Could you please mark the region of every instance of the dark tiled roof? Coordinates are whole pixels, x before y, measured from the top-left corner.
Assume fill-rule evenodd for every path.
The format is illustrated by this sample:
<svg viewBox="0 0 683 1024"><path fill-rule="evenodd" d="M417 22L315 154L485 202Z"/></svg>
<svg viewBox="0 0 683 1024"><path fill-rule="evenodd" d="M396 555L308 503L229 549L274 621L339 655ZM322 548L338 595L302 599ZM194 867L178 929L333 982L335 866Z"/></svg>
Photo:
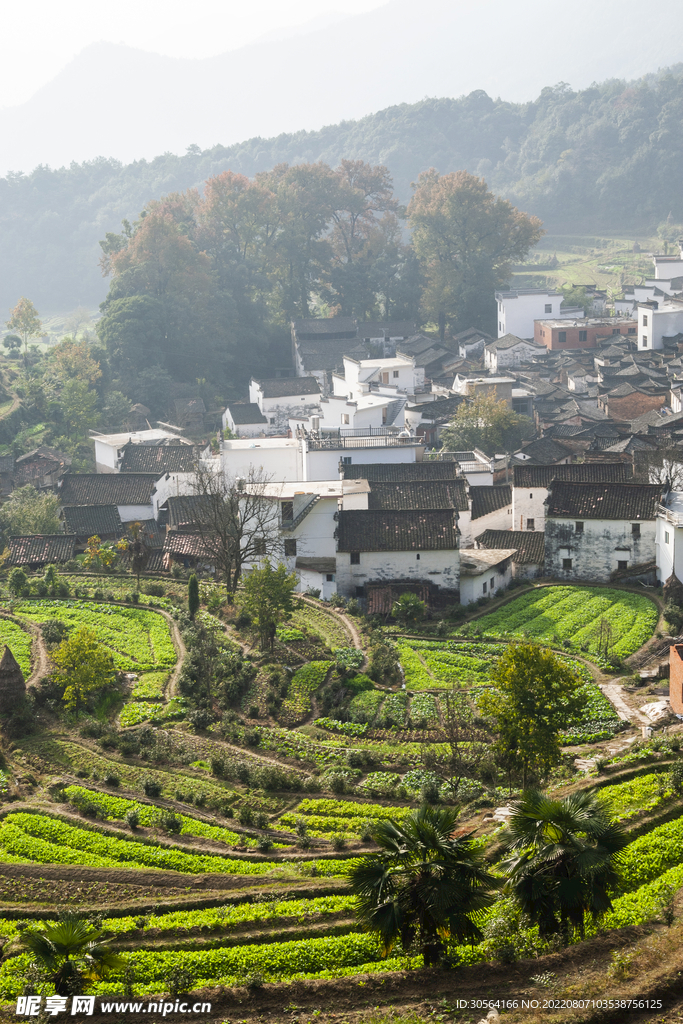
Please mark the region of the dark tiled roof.
<svg viewBox="0 0 683 1024"><path fill-rule="evenodd" d="M632 479L632 471L630 466L621 462L606 463L574 464L554 466L515 466L513 470L513 486L518 487L549 487L552 480L563 480L584 483L597 483L601 482L610 483L627 482Z"/></svg>
<svg viewBox="0 0 683 1024"><path fill-rule="evenodd" d="M430 481L414 481L401 483L393 482L373 482L368 501L368 509L391 509L395 510L418 509L443 509L454 508L461 512L469 510L465 481L461 478L453 481L434 480Z"/></svg>
<svg viewBox="0 0 683 1024"><path fill-rule="evenodd" d="M267 419L260 410L256 403L246 403L242 404L236 403L228 406L227 409L235 425L250 424L267 423Z"/></svg>
<svg viewBox="0 0 683 1024"><path fill-rule="evenodd" d="M45 564L70 561L74 554L74 536L61 535L35 535L10 538L9 542L10 554L8 565L18 566L38 563Z"/></svg>
<svg viewBox="0 0 683 1024"><path fill-rule="evenodd" d="M512 501L512 489L510 485L503 485L499 486L476 486L470 487L470 493L472 500L472 510L471 519L474 520L511 505Z"/></svg>
<svg viewBox="0 0 683 1024"><path fill-rule="evenodd" d="M200 495L189 495L187 496L172 496L167 499L168 511L168 522L170 527L179 527L191 525L197 522L199 516L202 503L205 499Z"/></svg>
<svg viewBox="0 0 683 1024"><path fill-rule="evenodd" d="M105 505L69 506L63 508L62 515L67 533L83 537L99 536L100 538L121 535L122 529L118 508L115 504Z"/></svg>
<svg viewBox="0 0 683 1024"><path fill-rule="evenodd" d="M193 534L174 532L169 532L166 537L163 548L163 553L172 555L205 558L209 558L213 557L207 551L206 545L200 536Z"/></svg>
<svg viewBox="0 0 683 1024"><path fill-rule="evenodd" d="M305 570L323 573L336 573L336 557L307 557L303 556L296 559L296 569L301 570Z"/></svg>
<svg viewBox="0 0 683 1024"><path fill-rule="evenodd" d="M373 510L352 510L339 512L338 551L404 551L451 550L456 548L458 540L457 518L453 510L400 511Z"/></svg>
<svg viewBox="0 0 683 1024"><path fill-rule="evenodd" d="M127 505L144 505L151 504L152 489L161 474L125 473L113 474L69 474L62 479L57 492L63 505L91 505L114 504L118 506Z"/></svg>
<svg viewBox="0 0 683 1024"><path fill-rule="evenodd" d="M407 338L414 335L416 330L416 323L410 322L358 321L357 329L358 337L362 339L369 338L379 338L384 336L398 338Z"/></svg>
<svg viewBox="0 0 683 1024"><path fill-rule="evenodd" d="M623 520L654 520L662 494L662 484L585 484L560 481L552 484L546 504L547 508L546 517Z"/></svg>
<svg viewBox="0 0 683 1024"><path fill-rule="evenodd" d="M160 547L151 553L144 572L150 573L163 571L165 567L164 564L163 553Z"/></svg>
<svg viewBox="0 0 683 1024"><path fill-rule="evenodd" d="M141 521L140 524L142 528L142 538L144 542L148 547L156 549L162 549L166 535L165 529L161 528L155 519Z"/></svg>
<svg viewBox="0 0 683 1024"><path fill-rule="evenodd" d="M326 337L331 339L347 337L356 337L357 333L358 323L355 318L345 317L294 320L292 324L292 329L298 339L316 339Z"/></svg>
<svg viewBox="0 0 683 1024"><path fill-rule="evenodd" d="M538 463L547 464L556 463L560 460L569 457L573 453L573 449L566 446L561 442L552 438L544 437L531 442L520 450L533 459Z"/></svg>
<svg viewBox="0 0 683 1024"><path fill-rule="evenodd" d="M411 463L386 463L342 465L343 479L366 479L370 482L404 482L422 480L455 480L458 472L458 464L453 461L426 461Z"/></svg>
<svg viewBox="0 0 683 1024"><path fill-rule="evenodd" d="M154 473L157 479L166 472L191 472L194 468L199 449L194 446L184 444L151 446L136 444L130 444L125 447L123 456L120 466L120 473Z"/></svg>
<svg viewBox="0 0 683 1024"><path fill-rule="evenodd" d="M319 395L320 387L317 378L310 376L302 377L262 379L256 381L260 386L264 398L280 398L307 395Z"/></svg>
<svg viewBox="0 0 683 1024"><path fill-rule="evenodd" d="M516 549L516 553L513 557L514 563L543 565L545 554L545 535L543 531L515 531L487 530L474 539L479 547L491 549Z"/></svg>
<svg viewBox="0 0 683 1024"><path fill-rule="evenodd" d="M45 446L41 446L17 458L16 463L20 465L38 460L44 460L53 461L57 463L71 464L71 460L69 456L59 450L50 448Z"/></svg>

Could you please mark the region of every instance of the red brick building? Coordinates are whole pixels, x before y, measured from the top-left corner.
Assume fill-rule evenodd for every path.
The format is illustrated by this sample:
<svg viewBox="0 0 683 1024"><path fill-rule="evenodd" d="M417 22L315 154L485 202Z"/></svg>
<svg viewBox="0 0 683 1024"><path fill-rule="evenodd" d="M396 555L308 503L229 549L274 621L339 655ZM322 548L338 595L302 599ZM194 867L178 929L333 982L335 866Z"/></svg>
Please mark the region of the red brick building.
<svg viewBox="0 0 683 1024"><path fill-rule="evenodd" d="M534 341L550 350L567 349L596 349L598 338L607 338L613 335L632 335L635 342L637 335L637 320L630 318L589 318L574 320L551 319L534 321Z"/></svg>
<svg viewBox="0 0 683 1024"><path fill-rule="evenodd" d="M672 711L678 715L683 715L683 645L679 644L670 646L670 702Z"/></svg>

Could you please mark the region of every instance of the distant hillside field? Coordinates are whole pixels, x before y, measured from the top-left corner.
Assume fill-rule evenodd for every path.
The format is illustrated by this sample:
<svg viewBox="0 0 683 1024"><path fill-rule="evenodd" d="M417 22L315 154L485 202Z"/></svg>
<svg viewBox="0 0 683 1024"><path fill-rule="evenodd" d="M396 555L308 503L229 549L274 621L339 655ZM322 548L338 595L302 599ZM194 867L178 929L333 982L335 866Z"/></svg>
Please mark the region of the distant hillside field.
<svg viewBox="0 0 683 1024"><path fill-rule="evenodd" d="M28 175L14 174L0 180L0 228L4 242L0 256L0 307L8 309L23 293L45 310L67 310L79 305L92 307L104 298L107 286L98 269L99 239L118 228L123 217L135 218L146 203L167 193L200 186L209 177L230 169L250 175L281 162L294 163L323 160L335 167L344 156L388 165L400 199L408 201L411 181L431 165L441 172L464 169L484 176L491 186L523 209L540 217L552 232L622 233L627 236L652 233L661 221L683 222L683 193L676 186L683 149L683 64L671 69L632 83L611 80L576 93L564 85L545 89L534 103L508 103L479 91L458 99L432 99L391 107L357 121L342 122L315 132L301 132L204 150L192 146L185 156L167 155L126 165L105 158L56 170L40 167Z"/></svg>

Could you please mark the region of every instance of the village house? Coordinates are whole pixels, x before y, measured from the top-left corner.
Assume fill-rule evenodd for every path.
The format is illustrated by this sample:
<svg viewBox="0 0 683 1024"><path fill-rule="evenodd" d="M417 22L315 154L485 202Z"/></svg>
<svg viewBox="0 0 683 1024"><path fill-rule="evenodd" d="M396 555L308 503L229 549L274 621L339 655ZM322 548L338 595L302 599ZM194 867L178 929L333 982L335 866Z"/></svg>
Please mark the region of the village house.
<svg viewBox="0 0 683 1024"><path fill-rule="evenodd" d="M55 487L71 465L73 460L67 455L53 448L42 446L21 456L14 461L12 472L12 487L20 487L30 484L37 489L46 489ZM5 475L10 463L6 460L11 457L4 457L3 468ZM8 481L6 475L3 481L3 493L7 490Z"/></svg>
<svg viewBox="0 0 683 1024"><path fill-rule="evenodd" d="M62 508L60 516L64 524L65 533L75 536L75 550L80 551L85 550L89 539L94 536L98 536L102 541L112 541L119 540L125 532L120 518L117 505L106 505L67 506Z"/></svg>
<svg viewBox="0 0 683 1024"><path fill-rule="evenodd" d="M579 307L569 307L562 309L563 293L544 289L519 289L494 292L497 305L498 329L498 339L510 334L523 339L534 339L534 322L549 317L556 319L563 318L575 319L584 315L583 309Z"/></svg>
<svg viewBox="0 0 683 1024"><path fill-rule="evenodd" d="M319 407L320 391L318 382L314 376L278 378L256 380L252 377L249 387L249 403L257 405L267 422L264 433L269 434L287 434L291 417L309 416L317 412ZM223 426L228 426L225 412L223 418Z"/></svg>
<svg viewBox="0 0 683 1024"><path fill-rule="evenodd" d="M483 598L491 599L507 588L511 582L513 560L515 553L514 549L485 549L469 549L460 555L460 603L465 606Z"/></svg>
<svg viewBox="0 0 683 1024"><path fill-rule="evenodd" d="M660 351L667 347L667 341L683 333L683 298L677 297L671 297L659 302L653 301L639 303L637 307L637 339L639 352ZM674 349L677 351L677 342Z"/></svg>
<svg viewBox="0 0 683 1024"><path fill-rule="evenodd" d="M487 530L475 538L475 545L477 549L490 549L506 551L514 548L514 553L512 557L512 578L523 580L537 578L544 576L545 550L545 536L543 531Z"/></svg>
<svg viewBox="0 0 683 1024"><path fill-rule="evenodd" d="M476 535L489 529L496 530L510 530L512 523L512 488L508 485L494 485L490 486L467 486L467 508L459 512L459 526L461 537L460 548L473 548Z"/></svg>
<svg viewBox="0 0 683 1024"><path fill-rule="evenodd" d="M546 502L545 533L545 573L549 576L566 580L608 581L613 573L629 570L640 576L649 565L654 579L656 544L657 514L663 491L662 485L627 483L578 483L554 480L550 485Z"/></svg>
<svg viewBox="0 0 683 1024"><path fill-rule="evenodd" d="M119 432L105 435L95 431L90 431L91 439L94 440L96 472L102 474L113 474L120 471L121 461L128 446L133 445L154 446L168 443L179 444L193 447L193 443L189 440L181 437L178 433L161 428L152 428L147 430Z"/></svg>
<svg viewBox="0 0 683 1024"><path fill-rule="evenodd" d="M515 368L534 359L547 354L546 348L531 341L524 340L513 334L507 334L485 346L484 355L485 366L488 371L495 374L504 369Z"/></svg>
<svg viewBox="0 0 683 1024"><path fill-rule="evenodd" d="M268 420L256 403L242 402L228 405L223 415L223 431L229 431L233 437L249 437L264 436Z"/></svg>
<svg viewBox="0 0 683 1024"><path fill-rule="evenodd" d="M429 604L446 599L457 599L459 588L458 514L455 509L440 510L349 510L340 512L337 533L336 579L338 591L344 596L364 599L367 614L389 612L394 601L406 590L413 591Z"/></svg>
<svg viewBox="0 0 683 1024"><path fill-rule="evenodd" d="M608 463L583 463L564 465L526 466L515 466L513 472L512 499L512 529L516 531L544 531L545 525L546 502L551 484L554 480L578 483L592 483L609 484L626 483L633 480L633 466L617 461Z"/></svg>
<svg viewBox="0 0 683 1024"><path fill-rule="evenodd" d="M36 535L13 537L9 539L9 557L6 564L12 567L20 567L26 570L36 571L47 565L68 562L74 557L74 537L60 534L55 535Z"/></svg>
<svg viewBox="0 0 683 1024"><path fill-rule="evenodd" d="M157 474L132 473L122 474L116 473L104 474L74 474L63 477L57 488L57 493L63 506L92 506L115 505L122 523L155 519L154 496L156 492Z"/></svg>
<svg viewBox="0 0 683 1024"><path fill-rule="evenodd" d="M637 332L637 321L630 318L614 317L616 318L575 318L568 320L554 318L536 320L534 326L534 339L537 344L543 345L550 351L561 349L596 349L599 339L614 335L633 336L634 340Z"/></svg>
<svg viewBox="0 0 683 1024"><path fill-rule="evenodd" d="M494 340L489 334L475 327L471 327L454 335L453 340L457 347L458 355L463 358L471 360L477 359L483 356L486 344Z"/></svg>

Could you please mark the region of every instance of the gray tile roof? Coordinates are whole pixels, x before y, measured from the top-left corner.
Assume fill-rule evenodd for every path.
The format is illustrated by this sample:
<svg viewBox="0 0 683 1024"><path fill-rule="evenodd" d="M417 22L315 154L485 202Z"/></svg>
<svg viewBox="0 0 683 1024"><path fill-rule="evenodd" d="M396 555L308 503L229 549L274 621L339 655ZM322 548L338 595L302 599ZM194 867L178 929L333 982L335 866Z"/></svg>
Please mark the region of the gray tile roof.
<svg viewBox="0 0 683 1024"><path fill-rule="evenodd" d="M311 376L300 377L263 379L255 380L260 386L264 398L282 398L306 395L319 395L320 387L316 378Z"/></svg>
<svg viewBox="0 0 683 1024"><path fill-rule="evenodd" d="M627 482L632 480L632 470L631 466L622 462L606 463L583 463L554 466L514 466L513 471L513 486L529 488L538 487L548 488L553 479L586 483L596 483L603 482L608 483Z"/></svg>
<svg viewBox="0 0 683 1024"><path fill-rule="evenodd" d="M493 486L476 486L470 487L470 493L472 500L472 510L471 517L473 521L490 513L512 505L512 488L508 485Z"/></svg>
<svg viewBox="0 0 683 1024"><path fill-rule="evenodd" d="M347 317L334 317L332 318L316 318L296 320L292 321L292 330L298 339L313 340L327 338L331 340L350 337L354 339L357 335L358 322L355 318Z"/></svg>
<svg viewBox="0 0 683 1024"><path fill-rule="evenodd" d="M228 406L227 409L235 425L268 423L267 419L260 410L256 403L233 403Z"/></svg>
<svg viewBox="0 0 683 1024"><path fill-rule="evenodd" d="M168 522L170 527L186 527L195 524L198 520L202 504L206 499L201 495L189 495L185 496L172 496L167 499L168 513Z"/></svg>
<svg viewBox="0 0 683 1024"><path fill-rule="evenodd" d="M513 561L518 564L528 564L543 565L545 554L545 535L543 531L516 531L486 530L474 540L480 548L507 550L512 548L516 549L516 553L513 557Z"/></svg>
<svg viewBox="0 0 683 1024"><path fill-rule="evenodd" d="M91 505L114 504L118 506L127 505L146 505L152 503L152 491L161 474L125 473L112 474L67 474L60 482L57 493L63 505Z"/></svg>
<svg viewBox="0 0 683 1024"><path fill-rule="evenodd" d="M389 551L454 550L458 543L457 516L453 510L390 511L384 510L350 510L339 512L338 541L338 550L344 552L357 551L376 552Z"/></svg>
<svg viewBox="0 0 683 1024"><path fill-rule="evenodd" d="M662 495L662 484L640 484L602 483L586 484L557 481L552 484L546 503L546 518L606 519L613 520L654 520Z"/></svg>
<svg viewBox="0 0 683 1024"><path fill-rule="evenodd" d="M167 533L163 548L163 553L172 555L201 558L205 558L211 561L212 556L207 550L205 543L200 536L194 534L175 532L176 531Z"/></svg>
<svg viewBox="0 0 683 1024"><path fill-rule="evenodd" d="M458 464L454 461L439 461L425 460L420 462L410 463L379 463L342 465L343 479L365 479L369 481L402 482L421 480L455 480L458 475Z"/></svg>
<svg viewBox="0 0 683 1024"><path fill-rule="evenodd" d="M441 480L398 482L372 482L368 502L368 508L401 510L416 509L445 509L454 508L460 511L469 511L465 481L461 478L453 481Z"/></svg>
<svg viewBox="0 0 683 1024"><path fill-rule="evenodd" d="M114 536L118 538L122 533L122 526L117 506L113 504L103 505L67 506L62 509L62 515L67 533L86 538L97 535L101 538Z"/></svg>
<svg viewBox="0 0 683 1024"><path fill-rule="evenodd" d="M131 443L125 446L120 468L120 473L154 473L157 479L166 472L190 472L194 469L199 452L199 448L192 445L181 444L171 445L144 445Z"/></svg>
<svg viewBox="0 0 683 1024"><path fill-rule="evenodd" d="M34 535L10 538L9 542L10 554L7 565L18 566L36 564L46 564L69 561L74 555L75 536L59 535Z"/></svg>

